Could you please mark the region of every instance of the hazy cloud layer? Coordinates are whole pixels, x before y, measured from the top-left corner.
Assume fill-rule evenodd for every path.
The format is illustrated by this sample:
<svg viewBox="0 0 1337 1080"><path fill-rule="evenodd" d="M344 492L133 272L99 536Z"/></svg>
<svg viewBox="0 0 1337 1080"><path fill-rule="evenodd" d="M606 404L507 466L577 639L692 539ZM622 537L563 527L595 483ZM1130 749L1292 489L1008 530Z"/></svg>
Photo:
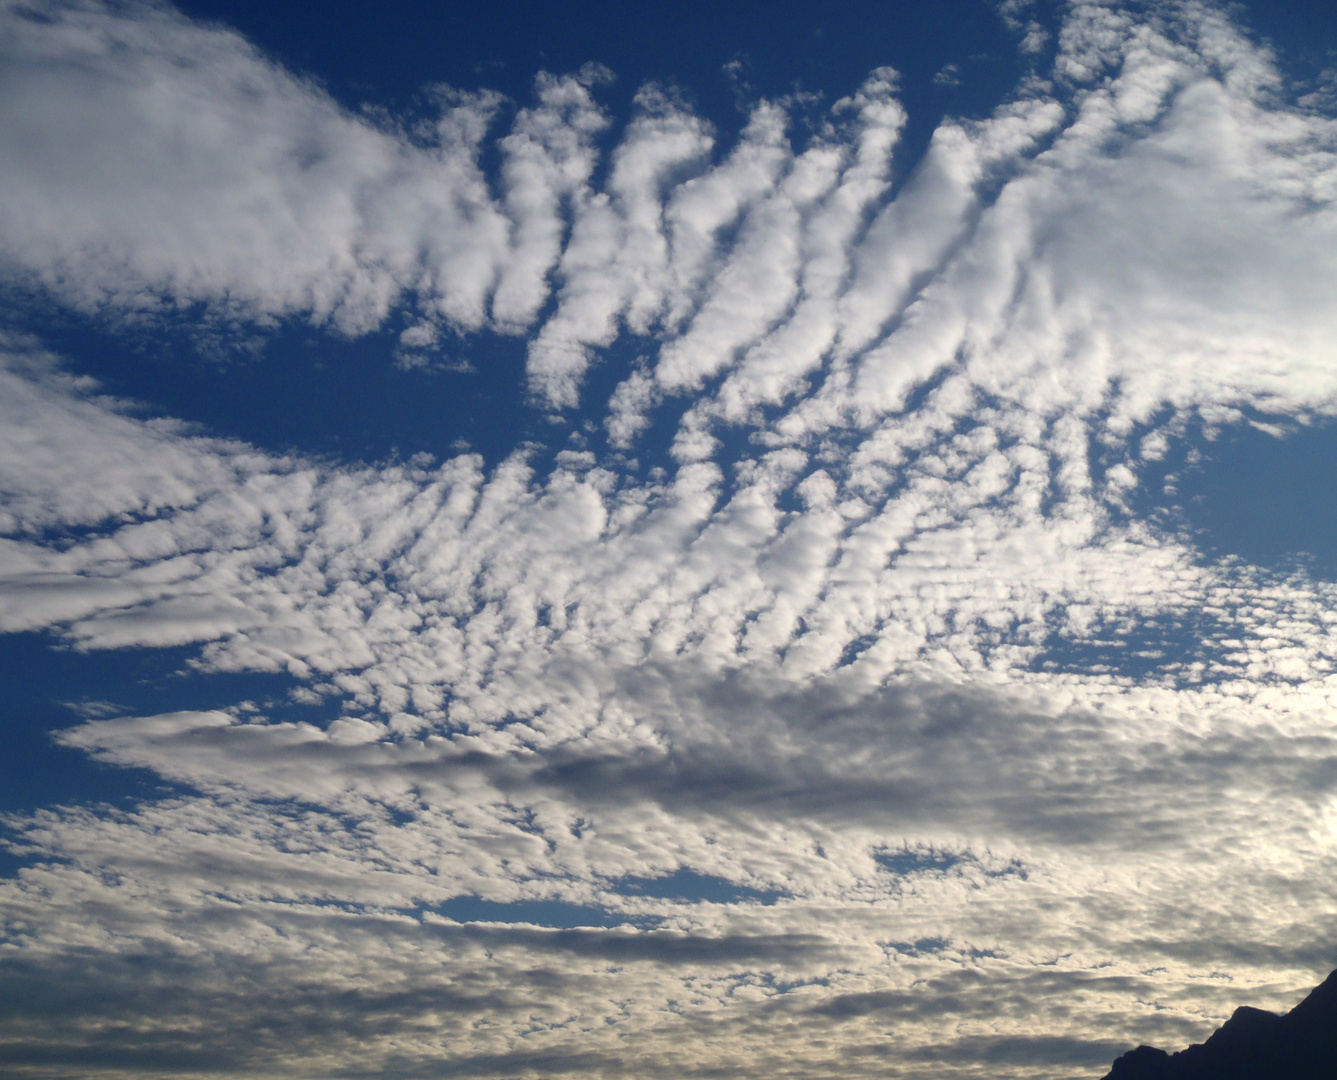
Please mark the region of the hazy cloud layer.
<svg viewBox="0 0 1337 1080"><path fill-rule="evenodd" d="M800 137L788 121L801 102L758 102L737 140L723 140L667 87L646 87L616 122L597 102L602 70L538 77L530 103L440 89L434 124L354 116L239 38L158 7L6 4L1 19L0 256L10 280L111 320L153 321L202 303L207 323L261 328L295 316L353 335L403 320L405 354L432 364L443 332L525 335L534 409L587 411L608 437L516 452L492 468L479 456L372 466L277 455L136 414L26 337L5 338L0 373L0 630L49 630L78 650L191 646L198 671L286 672L289 696L203 711L86 720L58 738L101 762L150 770L174 787L133 807L60 806L10 818L7 836L26 865L0 884L0 1059L20 1075L608 1075L948 1076L1093 1074L1126 1043L1190 1040L1241 1002L1285 1004L1335 963L1337 600L1332 584L1205 555L1145 512L1156 467L1201 426L1319 423L1337 405L1334 120L1296 103L1269 56L1213 7L1072 3L1049 30L1016 2L1001 11L1039 67L988 119L945 121L905 183L891 187L903 114L893 71L879 69ZM586 374L631 354L609 402L590 402ZM645 432L670 424L671 458L645 468Z"/></svg>

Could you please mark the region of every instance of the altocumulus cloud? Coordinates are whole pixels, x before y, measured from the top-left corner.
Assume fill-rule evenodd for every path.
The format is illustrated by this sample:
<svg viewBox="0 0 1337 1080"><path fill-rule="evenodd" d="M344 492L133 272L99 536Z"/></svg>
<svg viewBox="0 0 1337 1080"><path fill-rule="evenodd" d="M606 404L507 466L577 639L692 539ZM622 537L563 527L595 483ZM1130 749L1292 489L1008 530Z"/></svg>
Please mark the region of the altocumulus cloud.
<svg viewBox="0 0 1337 1080"><path fill-rule="evenodd" d="M436 364L450 335L521 336L532 410L593 410L603 434L553 455L527 444L491 467L478 455L374 465L275 453L139 414L15 331L0 356L0 628L49 631L77 650L184 647L198 672L286 672L289 702L89 720L58 733L62 745L170 783L158 799L11 814L5 835L24 865L0 884L0 1058L15 1075L860 1075L1070 1075L1133 1041L1188 1040L1241 1001L1285 1003L1337 960L1337 734L1331 725L1337 596L1327 582L1208 556L1145 509L1150 475L1196 426L1314 424L1337 409L1337 125L1291 92L1269 55L1209 4L1070 3L1050 34L1015 3L1004 10L1037 67L987 119L943 122L908 179L892 184L905 113L885 68L795 136L790 101L761 101L730 143L665 87L645 86L621 119L598 104L603 70L538 77L529 103L439 88L431 123L354 115L232 33L151 5L5 3L0 65L0 250L8 285L116 323L191 317L252 334L296 317L351 337L402 321L405 362ZM590 368L632 356L600 398Z"/></svg>

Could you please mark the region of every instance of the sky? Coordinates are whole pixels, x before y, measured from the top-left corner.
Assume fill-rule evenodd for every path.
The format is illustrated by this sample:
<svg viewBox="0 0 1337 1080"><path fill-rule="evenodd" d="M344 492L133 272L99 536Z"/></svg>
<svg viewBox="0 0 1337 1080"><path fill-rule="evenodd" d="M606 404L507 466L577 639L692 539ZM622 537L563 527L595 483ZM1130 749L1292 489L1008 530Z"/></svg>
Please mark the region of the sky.
<svg viewBox="0 0 1337 1080"><path fill-rule="evenodd" d="M1307 3L961 0L813 5L470 2L307 5L0 0L0 1072L19 1078L1021 1078L1098 1078L1126 1048L1198 1042L1241 1004L1287 1010L1337 962L1337 7Z"/></svg>

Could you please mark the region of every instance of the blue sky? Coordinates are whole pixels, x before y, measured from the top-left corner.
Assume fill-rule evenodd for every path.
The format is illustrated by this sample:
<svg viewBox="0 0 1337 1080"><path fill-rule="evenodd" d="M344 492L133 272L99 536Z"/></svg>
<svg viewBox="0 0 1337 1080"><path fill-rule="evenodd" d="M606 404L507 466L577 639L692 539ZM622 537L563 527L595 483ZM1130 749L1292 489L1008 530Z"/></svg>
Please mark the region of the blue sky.
<svg viewBox="0 0 1337 1080"><path fill-rule="evenodd" d="M12 1076L879 1076L1096 1077L1127 1046L1198 1040L1241 1003L1286 1008L1331 967L1337 858L1337 557L1332 506L1337 399L1337 14L1323 6L1151 2L860 4L810 11L749 5L422 5L102 4L0 3L0 734L0 1064Z"/></svg>

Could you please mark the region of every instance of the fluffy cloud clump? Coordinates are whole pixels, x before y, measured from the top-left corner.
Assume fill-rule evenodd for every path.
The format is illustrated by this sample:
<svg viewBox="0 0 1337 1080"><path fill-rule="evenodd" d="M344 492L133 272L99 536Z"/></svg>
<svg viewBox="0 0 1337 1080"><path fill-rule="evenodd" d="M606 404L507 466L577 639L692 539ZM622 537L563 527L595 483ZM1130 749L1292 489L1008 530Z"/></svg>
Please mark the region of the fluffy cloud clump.
<svg viewBox="0 0 1337 1080"><path fill-rule="evenodd" d="M274 453L136 414L24 336L6 337L0 373L0 630L46 630L77 650L188 647L194 671L272 673L287 689L219 710L90 719L57 738L102 763L148 770L171 787L131 807L55 806L8 819L18 874L0 881L0 1056L15 1068L199 1075L959 1075L1059 1076L1106 1062L1127 1042L1188 1041L1241 1001L1284 1003L1331 964L1337 844L1335 591L1314 578L1209 557L1145 509L1158 464L1199 425L1319 422L1337 407L1334 120L1292 102L1271 57L1212 6L1072 3L1051 58L987 119L945 121L906 180L892 185L904 115L892 71L879 69L799 140L782 102L760 102L731 146L664 87L646 87L617 131L596 97L601 72L539 77L531 104L441 90L439 121L424 127L354 116L232 34L158 7L6 4L0 58L0 165L0 257L7 279L72 308L147 323L182 310L252 329L299 317L352 336L407 318L404 347L429 359L442 333L523 335L534 410L589 410L603 426L596 448L367 466ZM608 401L591 401L590 367L635 353ZM1043 55L1047 32L1009 4L1027 55ZM656 469L631 461L654 431L672 448Z"/></svg>

